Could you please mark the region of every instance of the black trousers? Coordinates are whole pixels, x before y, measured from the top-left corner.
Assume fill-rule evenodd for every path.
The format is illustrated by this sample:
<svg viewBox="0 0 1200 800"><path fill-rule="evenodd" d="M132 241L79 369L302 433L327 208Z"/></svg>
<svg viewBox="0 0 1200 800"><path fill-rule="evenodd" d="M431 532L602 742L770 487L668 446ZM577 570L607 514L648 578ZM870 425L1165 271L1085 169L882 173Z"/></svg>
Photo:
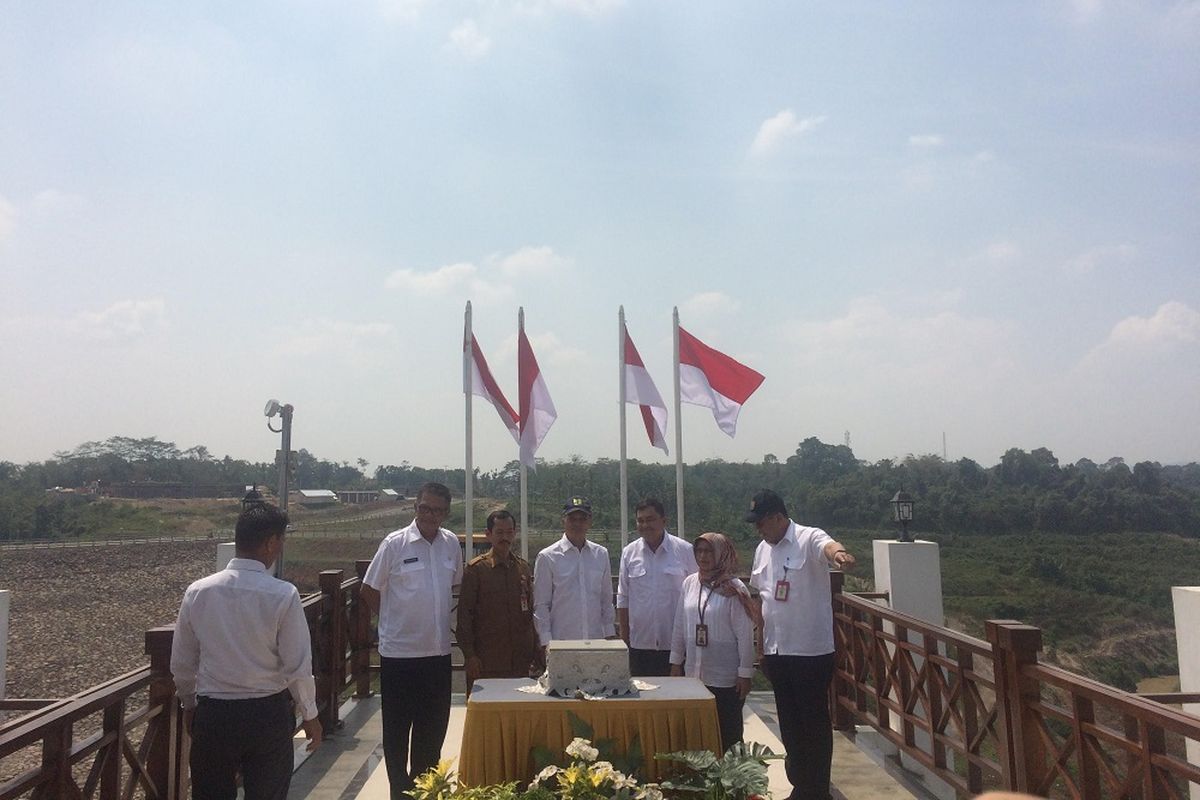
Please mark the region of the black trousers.
<svg viewBox="0 0 1200 800"><path fill-rule="evenodd" d="M241 771L245 800L286 800L293 769L293 740L295 718L290 693L284 691L268 697L238 700L227 700L199 697L193 720L190 765L193 800L234 800L237 794L236 774Z"/></svg>
<svg viewBox="0 0 1200 800"><path fill-rule="evenodd" d="M449 721L451 690L451 657L447 655L419 658L395 658L381 657L381 695L384 753L392 800L410 800L403 792L413 787L415 778L438 764Z"/></svg>
<svg viewBox="0 0 1200 800"><path fill-rule="evenodd" d="M786 774L794 789L789 800L827 800L830 796L830 775L833 743L828 691L833 672L834 658L833 653L820 656L765 655L762 660L763 670L772 684L778 714L781 737L786 753Z"/></svg>
<svg viewBox="0 0 1200 800"><path fill-rule="evenodd" d="M669 650L636 649L631 647L629 651L630 675L637 677L664 677L670 675Z"/></svg>
<svg viewBox="0 0 1200 800"><path fill-rule="evenodd" d="M744 701L739 695L736 687L720 687L706 686L715 697L720 733L722 753L728 750L732 745L743 741L744 724L743 719L743 709Z"/></svg>

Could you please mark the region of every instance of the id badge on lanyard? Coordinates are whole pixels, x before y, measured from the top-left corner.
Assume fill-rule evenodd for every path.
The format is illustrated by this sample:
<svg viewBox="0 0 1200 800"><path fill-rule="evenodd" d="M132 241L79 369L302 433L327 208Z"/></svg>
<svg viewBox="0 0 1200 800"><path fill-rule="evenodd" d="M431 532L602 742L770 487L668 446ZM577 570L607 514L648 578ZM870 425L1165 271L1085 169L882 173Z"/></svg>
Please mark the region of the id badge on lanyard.
<svg viewBox="0 0 1200 800"><path fill-rule="evenodd" d="M784 571L784 577L776 582L774 593L774 600L780 602L787 602L790 589L790 583L787 578L789 568L785 560Z"/></svg>
<svg viewBox="0 0 1200 800"><path fill-rule="evenodd" d="M699 621L695 627L695 645L698 647L707 647L708 643L708 626L705 624L704 619L708 603L712 596L713 589L710 588L708 596L701 599L703 592L703 583L698 588L698 613Z"/></svg>

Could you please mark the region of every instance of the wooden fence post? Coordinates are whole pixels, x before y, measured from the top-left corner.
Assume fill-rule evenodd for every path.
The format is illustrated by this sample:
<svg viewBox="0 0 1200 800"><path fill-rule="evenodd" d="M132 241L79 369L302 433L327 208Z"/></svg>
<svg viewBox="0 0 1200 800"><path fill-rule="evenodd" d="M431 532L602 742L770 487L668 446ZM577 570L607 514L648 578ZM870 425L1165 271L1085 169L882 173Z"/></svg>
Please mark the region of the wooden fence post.
<svg viewBox="0 0 1200 800"><path fill-rule="evenodd" d="M174 625L154 628L145 633L145 652L150 658L151 678L148 693L148 706L161 708L159 715L148 724L145 736L152 740L148 743L146 768L150 778L163 800L184 800L188 795L187 761L190 742L183 728L181 710L176 697L176 689L170 667L170 662Z"/></svg>
<svg viewBox="0 0 1200 800"><path fill-rule="evenodd" d="M370 562L369 560L356 560L355 570L360 582L355 588L353 598L352 623L353 632L352 637L352 667L356 688L355 697L364 698L371 695L370 657L371 653L371 613L361 596L362 582Z"/></svg>
<svg viewBox="0 0 1200 800"><path fill-rule="evenodd" d="M1006 751L1001 759L1007 789L1036 794L1048 769L1044 744L1039 734L1036 716L1028 707L1040 700L1040 683L1024 676L1023 667L1037 663L1042 638L1041 629L1010 620L987 620L986 625L987 637L992 646L998 711L1005 733L1000 739Z"/></svg>
<svg viewBox="0 0 1200 800"><path fill-rule="evenodd" d="M324 692L325 710L319 715L323 731L333 732L339 723L339 703L346 652L345 629L345 604L341 589L343 570L324 570L319 573L319 587L322 594L322 615L326 624L319 625L318 629L326 640L318 650L323 656L324 663L319 667L324 681L321 687Z"/></svg>
<svg viewBox="0 0 1200 800"><path fill-rule="evenodd" d="M840 676L840 671L848 669L852 671L854 666L847 647L853 637L853 629L851 625L842 629L842 635L838 636L839 622L836 616L839 607L844 586L845 574L841 571L830 571L831 585L835 650L835 665L829 691L829 699L834 730L845 730L853 727L853 719L849 709L840 702L841 698L848 697L852 684L848 685Z"/></svg>

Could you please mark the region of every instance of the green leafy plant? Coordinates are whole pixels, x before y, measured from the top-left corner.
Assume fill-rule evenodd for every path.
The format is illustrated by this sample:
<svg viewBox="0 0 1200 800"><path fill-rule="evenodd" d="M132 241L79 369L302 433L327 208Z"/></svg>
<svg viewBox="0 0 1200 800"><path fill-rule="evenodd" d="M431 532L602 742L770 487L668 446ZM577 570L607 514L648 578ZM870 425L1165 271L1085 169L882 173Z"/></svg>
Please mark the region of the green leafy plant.
<svg viewBox="0 0 1200 800"><path fill-rule="evenodd" d="M670 794L698 795L707 800L759 800L768 796L769 781L766 761L782 758L766 746L755 743L739 743L734 745L720 758L708 751L684 751L657 755L656 759L677 762L685 768L682 775L661 783L661 788Z"/></svg>
<svg viewBox="0 0 1200 800"><path fill-rule="evenodd" d="M567 714L572 733L575 738L585 740L598 751L595 760L611 763L619 771L635 779L639 777L645 760L639 734L635 733L624 753L620 752L614 738L594 739L594 730L590 724L569 710ZM570 762L544 746L535 746L532 752L535 770L540 771L551 765L564 767Z"/></svg>

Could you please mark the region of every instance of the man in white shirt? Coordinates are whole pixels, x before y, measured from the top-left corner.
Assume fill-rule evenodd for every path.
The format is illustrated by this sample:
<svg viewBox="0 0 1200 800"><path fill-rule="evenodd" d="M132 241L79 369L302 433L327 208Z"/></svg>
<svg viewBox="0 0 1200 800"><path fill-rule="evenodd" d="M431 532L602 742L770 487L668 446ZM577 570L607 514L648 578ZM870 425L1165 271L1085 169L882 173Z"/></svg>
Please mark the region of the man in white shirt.
<svg viewBox="0 0 1200 800"><path fill-rule="evenodd" d="M192 739L189 757L193 800L233 800L237 794L236 775L242 773L246 800L285 800L293 771L294 707L300 711L310 751L321 743L322 731L318 720L309 631L295 585L274 578L269 571L281 551L288 517L271 504L257 503L241 513L235 527L235 556L224 570L190 584L181 603L172 644L171 668L184 713L184 724Z"/></svg>
<svg viewBox="0 0 1200 800"><path fill-rule="evenodd" d="M656 498L647 498L638 503L635 509L635 519L639 536L623 549L620 560L616 606L619 634L629 648L630 671L633 676L669 676L673 624L681 586L687 576L698 571L692 545L667 531L664 505Z"/></svg>
<svg viewBox="0 0 1200 800"><path fill-rule="evenodd" d="M535 622L541 646L545 648L551 640L570 640L615 638L614 613L610 562L607 549L586 539L592 523L591 502L580 496L573 496L563 506L564 536L557 542L541 550L536 557L534 575L534 606Z"/></svg>
<svg viewBox="0 0 1200 800"><path fill-rule="evenodd" d="M381 693L384 753L392 800L408 800L405 792L413 787L415 778L437 765L448 726L451 694L451 627L450 614L453 589L462 583L463 559L457 536L439 525L448 515L452 496L448 488L438 483L425 483L416 495L414 523L389 534L381 543L365 575L361 591L368 608L379 615L378 631L381 672Z"/></svg>
<svg viewBox="0 0 1200 800"><path fill-rule="evenodd" d="M856 558L820 528L800 526L791 520L781 497L770 489L755 494L745 520L754 524L762 538L755 552L750 584L760 592L764 625L762 667L773 688L786 760L786 772L793 789L789 800L827 800L830 796L830 773L832 753L832 722L829 714L828 691L834 668L834 649L830 569L852 569Z"/></svg>

